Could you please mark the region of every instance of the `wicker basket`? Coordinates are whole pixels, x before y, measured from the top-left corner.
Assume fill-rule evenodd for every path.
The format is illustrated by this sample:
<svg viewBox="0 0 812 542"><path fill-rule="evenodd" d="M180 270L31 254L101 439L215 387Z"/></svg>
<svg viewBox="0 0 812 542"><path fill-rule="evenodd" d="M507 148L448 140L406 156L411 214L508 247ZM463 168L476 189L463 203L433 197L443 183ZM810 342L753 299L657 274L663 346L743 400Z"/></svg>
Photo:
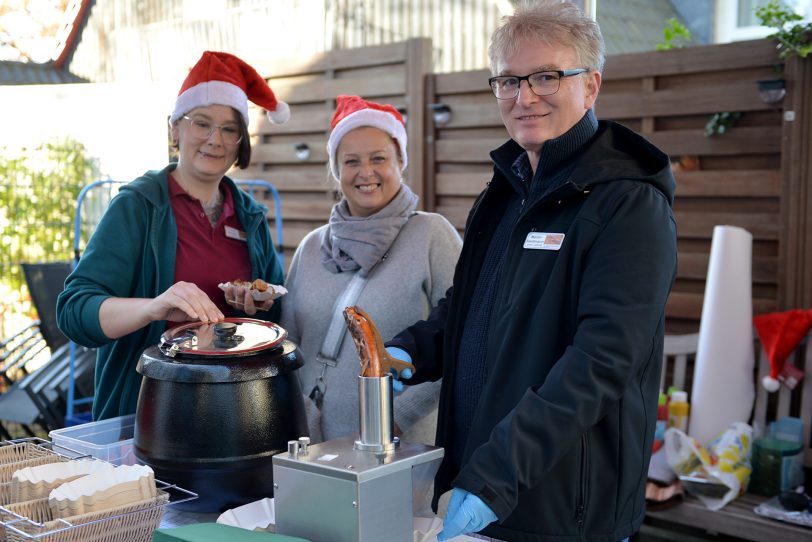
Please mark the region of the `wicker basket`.
<svg viewBox="0 0 812 542"><path fill-rule="evenodd" d="M34 539L45 542L148 542L152 540L153 531L159 526L165 507L169 500L169 494L159 489L157 497L121 507L54 520L48 502L47 498L12 504L6 507L7 512L0 510L0 520L7 525L0 528L5 536L0 535L0 541L18 542Z"/></svg>
<svg viewBox="0 0 812 542"><path fill-rule="evenodd" d="M8 464L46 455L52 455L52 452L33 442L26 441L14 443L0 447L0 466L4 466Z"/></svg>
<svg viewBox="0 0 812 542"><path fill-rule="evenodd" d="M10 503L10 488L10 480L14 472L21 468L60 461L67 461L88 456L64 448L73 455L68 456L55 452L50 442L34 437L23 441L0 441L0 505L0 542L30 540L57 542L151 542L154 530L159 526L165 507L169 504L170 495L175 502L184 502L198 497L192 492L156 479L157 497L106 510L58 519L54 519L47 497L16 503Z"/></svg>
<svg viewBox="0 0 812 542"><path fill-rule="evenodd" d="M67 460L68 459L32 442L23 442L0 447L0 504L8 504L12 501L11 486L11 480L15 472L23 468L30 467Z"/></svg>

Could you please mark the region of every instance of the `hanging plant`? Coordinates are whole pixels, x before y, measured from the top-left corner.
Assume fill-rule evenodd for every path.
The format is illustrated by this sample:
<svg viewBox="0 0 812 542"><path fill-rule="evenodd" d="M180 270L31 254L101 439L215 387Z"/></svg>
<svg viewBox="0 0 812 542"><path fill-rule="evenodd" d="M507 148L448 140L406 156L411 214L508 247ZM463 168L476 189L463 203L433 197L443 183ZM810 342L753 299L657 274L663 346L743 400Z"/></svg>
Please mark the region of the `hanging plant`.
<svg viewBox="0 0 812 542"><path fill-rule="evenodd" d="M689 29L676 18L669 18L663 30L663 41L656 44L655 49L658 51L662 51L685 47L692 39L692 35Z"/></svg>
<svg viewBox="0 0 812 542"><path fill-rule="evenodd" d="M711 137L715 135L722 135L724 134L737 123L742 116L742 112L719 112L711 116L705 127L705 137Z"/></svg>
<svg viewBox="0 0 812 542"><path fill-rule="evenodd" d="M803 18L778 0L771 0L768 4L755 8L755 15L760 21L762 26L773 28L777 31L767 36L778 40L777 46L780 58L788 58L794 55L804 59L812 53L812 22L801 23Z"/></svg>

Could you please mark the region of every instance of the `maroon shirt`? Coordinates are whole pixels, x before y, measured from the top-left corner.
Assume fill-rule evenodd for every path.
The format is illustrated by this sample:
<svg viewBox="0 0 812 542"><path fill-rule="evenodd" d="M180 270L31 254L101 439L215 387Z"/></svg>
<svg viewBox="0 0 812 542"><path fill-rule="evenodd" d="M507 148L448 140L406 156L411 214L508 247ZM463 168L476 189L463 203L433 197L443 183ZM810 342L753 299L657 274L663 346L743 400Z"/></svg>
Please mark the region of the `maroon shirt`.
<svg viewBox="0 0 812 542"><path fill-rule="evenodd" d="M224 292L218 288L218 284L236 279L252 280L250 260L243 226L235 212L232 193L222 182L219 189L223 195L223 212L213 228L205 214L201 201L187 194L170 173L169 178L169 193L172 207L177 225L177 243L175 273L175 282L184 281L196 284L217 306L225 316L234 316L237 312L225 302Z"/></svg>

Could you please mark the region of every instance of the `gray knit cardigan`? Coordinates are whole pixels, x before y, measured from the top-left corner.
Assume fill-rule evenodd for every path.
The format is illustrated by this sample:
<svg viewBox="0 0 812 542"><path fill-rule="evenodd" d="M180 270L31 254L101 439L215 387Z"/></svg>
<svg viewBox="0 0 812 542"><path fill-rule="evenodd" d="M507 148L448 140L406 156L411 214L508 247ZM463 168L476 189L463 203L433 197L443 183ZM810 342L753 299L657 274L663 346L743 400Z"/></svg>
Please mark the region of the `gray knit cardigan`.
<svg viewBox="0 0 812 542"><path fill-rule="evenodd" d="M384 341L426 316L451 285L462 242L456 230L445 218L438 214L418 212L408 220L384 259L375 267L356 303L372 317ZM320 263L321 240L327 229L326 225L309 233L296 250L286 280L287 294L284 301L281 324L300 348L306 363L298 372L303 392L307 397L324 365L315 361L332 317L331 310L335 301L354 273L331 273ZM336 367L326 367L326 390L321 411L306 397L309 424L313 443L342 436L358 436L359 426L357 378L361 370L357 353L349 333L345 333ZM394 422L403 431L403 441L434 443L440 381L407 387L394 401Z"/></svg>

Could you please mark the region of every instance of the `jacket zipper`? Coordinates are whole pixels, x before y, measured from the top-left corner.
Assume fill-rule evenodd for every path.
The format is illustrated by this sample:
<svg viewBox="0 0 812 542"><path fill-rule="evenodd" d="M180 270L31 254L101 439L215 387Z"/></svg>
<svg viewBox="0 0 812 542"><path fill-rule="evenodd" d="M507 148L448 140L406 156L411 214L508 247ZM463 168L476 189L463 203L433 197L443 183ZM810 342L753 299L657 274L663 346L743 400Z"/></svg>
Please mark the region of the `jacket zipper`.
<svg viewBox="0 0 812 542"><path fill-rule="evenodd" d="M578 525L579 534L583 534L585 519L588 488L588 443L586 434L582 434L581 439L580 470L580 474L578 498L576 508L576 521Z"/></svg>

